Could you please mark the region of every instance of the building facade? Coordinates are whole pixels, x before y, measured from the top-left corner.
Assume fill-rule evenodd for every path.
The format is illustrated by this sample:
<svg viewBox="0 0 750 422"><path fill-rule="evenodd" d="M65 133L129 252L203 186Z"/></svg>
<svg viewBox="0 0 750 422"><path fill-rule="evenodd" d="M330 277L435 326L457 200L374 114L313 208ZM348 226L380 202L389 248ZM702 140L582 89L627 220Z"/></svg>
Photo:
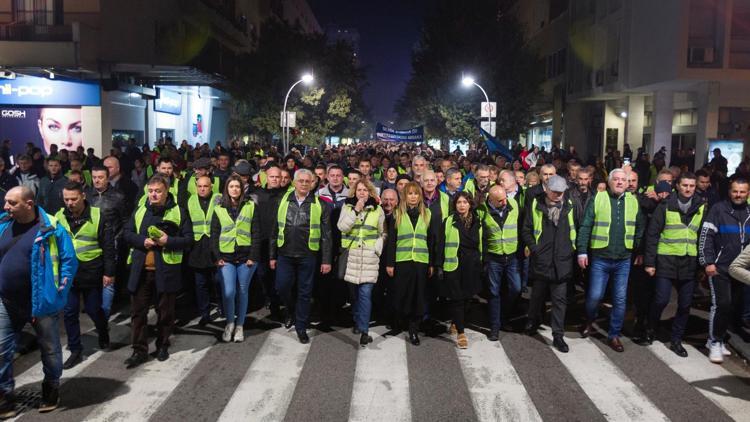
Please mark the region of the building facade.
<svg viewBox="0 0 750 422"><path fill-rule="evenodd" d="M641 147L652 155L664 146L668 162L688 158L700 166L708 157L708 148L714 144L731 149L735 161L750 149L750 70L750 0L666 0L657 2L644 0L529 0L516 2L509 11L517 15L524 25L530 45L539 52L548 77L536 107L537 118L526 140L539 144L543 141L563 146L574 145L582 157L603 156L609 149L622 151L626 142L634 152ZM534 138L534 127L541 127L547 137Z"/></svg>

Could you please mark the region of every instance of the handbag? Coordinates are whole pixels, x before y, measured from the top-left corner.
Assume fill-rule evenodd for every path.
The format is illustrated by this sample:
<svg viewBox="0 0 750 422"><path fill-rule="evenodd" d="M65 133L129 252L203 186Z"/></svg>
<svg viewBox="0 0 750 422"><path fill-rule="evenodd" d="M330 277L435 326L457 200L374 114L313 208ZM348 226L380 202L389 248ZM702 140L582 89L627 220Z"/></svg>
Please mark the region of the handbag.
<svg viewBox="0 0 750 422"><path fill-rule="evenodd" d="M349 248L343 248L339 255L337 263L337 275L338 279L342 280L345 278L346 272L347 262L348 264Z"/></svg>

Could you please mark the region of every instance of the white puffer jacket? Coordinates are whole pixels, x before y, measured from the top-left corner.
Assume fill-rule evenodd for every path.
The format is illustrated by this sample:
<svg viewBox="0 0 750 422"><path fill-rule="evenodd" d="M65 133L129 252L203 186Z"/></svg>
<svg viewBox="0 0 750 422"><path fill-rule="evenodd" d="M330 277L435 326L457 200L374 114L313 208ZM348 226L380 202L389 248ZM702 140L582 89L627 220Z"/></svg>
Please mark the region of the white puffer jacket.
<svg viewBox="0 0 750 422"><path fill-rule="evenodd" d="M350 231L355 224L360 224L364 222L368 214L372 212L378 213L378 238L375 243L374 247L369 247L363 244L350 248L349 251L346 270L344 280L354 284L373 283L377 282L379 271L379 266L380 256L383 249L386 233L384 226L385 216L381 206L367 205L362 212L356 213L352 205L346 204L342 209L339 220L337 225L342 234Z"/></svg>

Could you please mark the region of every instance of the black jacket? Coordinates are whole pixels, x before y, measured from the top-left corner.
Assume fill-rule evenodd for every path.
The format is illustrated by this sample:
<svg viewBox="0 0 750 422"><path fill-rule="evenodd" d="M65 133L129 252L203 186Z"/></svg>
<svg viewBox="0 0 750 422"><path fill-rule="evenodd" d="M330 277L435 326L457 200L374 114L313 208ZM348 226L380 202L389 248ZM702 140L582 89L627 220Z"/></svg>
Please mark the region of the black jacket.
<svg viewBox="0 0 750 422"><path fill-rule="evenodd" d="M114 235L111 222L105 214L101 212L101 216L98 229L98 243L102 250L102 256L86 262L79 260L79 264L74 281L74 287L84 289L98 287L102 285L103 281L103 275L111 276L115 276L115 256ZM73 234L77 233L86 221L91 221L91 206L87 203L81 217L77 219L73 217L68 209L64 209L63 212Z"/></svg>
<svg viewBox="0 0 750 422"><path fill-rule="evenodd" d="M516 254L506 255L500 255L489 252L488 239L491 233L486 224L483 223L483 258L485 262L489 261L495 261L506 262L509 258L516 255L520 257L524 249L522 240L520 236L520 230L522 225L524 214L520 204L519 205L517 225L518 241L518 248ZM504 209L500 210L494 210L486 201L479 207L481 218L491 218L497 223L500 228L504 228L509 213L513 210L510 200Z"/></svg>
<svg viewBox="0 0 750 422"><path fill-rule="evenodd" d="M119 180L112 186L117 190L121 192L124 196L125 212L127 216L133 212L138 200L142 194L129 177L125 177L125 173L121 174Z"/></svg>
<svg viewBox="0 0 750 422"><path fill-rule="evenodd" d="M64 203L62 193L64 187L67 183L67 178L61 175L53 179L48 176L43 177L40 182L39 189L37 193L37 203L49 214L53 215L64 207Z"/></svg>
<svg viewBox="0 0 750 422"><path fill-rule="evenodd" d="M727 275L729 266L742 250L750 241L750 206L744 204L735 208L729 200L724 200L713 206L705 217L699 237L699 262L701 266L715 264L721 274Z"/></svg>
<svg viewBox="0 0 750 422"><path fill-rule="evenodd" d="M117 243L121 242L122 233L122 229L127 220L131 215L127 213L124 201L124 196L120 191L116 190L109 185L105 191L99 192L92 187L86 188L86 200L93 206L99 207L103 213L111 223L113 232Z"/></svg>
<svg viewBox="0 0 750 422"><path fill-rule="evenodd" d="M198 269L207 269L215 267L216 260L211 251L211 240L210 236L202 236L200 240L193 242L188 257L188 263L191 268ZM199 198L199 203L203 211L206 212L209 206L211 197L204 199ZM216 219L215 214L211 221L215 221ZM184 208L189 215L188 208Z"/></svg>
<svg viewBox="0 0 750 422"><path fill-rule="evenodd" d="M144 265L147 251L143 245L147 237L148 226L160 224L167 209L177 206L171 194L164 207L156 210L147 201L146 211L138 232L135 231L135 213L128 221L124 228L124 239L128 247L133 248L132 261L128 283L128 290L132 293L136 292ZM167 264L163 262L159 248L155 248L156 284L158 293L171 292L177 292L182 286L181 264ZM168 240L165 249L170 250L185 250L189 249L193 241L192 223L187 212L180 208L181 218L177 234L168 236Z"/></svg>
<svg viewBox="0 0 750 422"><path fill-rule="evenodd" d="M548 209L544 201L537 201L536 208L541 211L543 216L542 225L542 232L537 243L533 233L533 221L531 205L526 208L521 233L524 245L530 249L530 255L529 274L532 279L559 282L566 281L573 277L576 259L576 252L570 239L570 227L568 217L568 213L574 213L574 224L577 224L575 218L575 211L569 201L564 201L556 227L548 217Z"/></svg>
<svg viewBox="0 0 750 422"><path fill-rule="evenodd" d="M311 191L299 207L293 191L286 199L289 201L284 232L285 242L281 248L277 248L278 228L277 221L272 226L272 231L270 239L269 250L270 259L276 259L278 255L290 257L307 257L312 253L308 246L310 227L310 211L312 203L317 199ZM332 254L331 221L331 213L330 206L324 201L318 200L321 207L321 218L320 227L321 237L319 250L322 264L331 264Z"/></svg>
<svg viewBox="0 0 750 422"><path fill-rule="evenodd" d="M260 258L260 224L259 209L256 203L253 215L251 226L251 246L235 246L235 253L222 253L219 249L219 242L221 231L221 223L215 213L211 222L211 228L210 245L212 260L216 262L221 259L227 262L236 263L244 262L249 259L258 262ZM243 205L234 210L229 209L227 210L231 218L235 221Z"/></svg>
<svg viewBox="0 0 750 422"><path fill-rule="evenodd" d="M678 204L678 195L673 193L670 197L660 203L652 215L644 239L645 248L644 259L644 267L656 267L656 276L682 280L694 279L697 266L697 257L658 255L657 251L659 239L664 228L667 210L679 212L683 223L687 226L704 202L702 197L694 195L688 212L684 215L680 210ZM704 218L707 211L707 207L704 211Z"/></svg>
<svg viewBox="0 0 750 422"><path fill-rule="evenodd" d="M442 262L438 262L438 257L436 252L439 242L439 234L443 227L442 221L439 220L439 217L431 215L431 220L428 224L427 229L427 241L429 252L429 266L442 266ZM389 225L386 238L384 253L381 258L381 262L385 262L387 266L394 267L396 262L396 251L398 232L398 228L396 224L396 211L391 218L392 223ZM418 214L416 208L407 210L408 218L411 218L412 225L416 225Z"/></svg>

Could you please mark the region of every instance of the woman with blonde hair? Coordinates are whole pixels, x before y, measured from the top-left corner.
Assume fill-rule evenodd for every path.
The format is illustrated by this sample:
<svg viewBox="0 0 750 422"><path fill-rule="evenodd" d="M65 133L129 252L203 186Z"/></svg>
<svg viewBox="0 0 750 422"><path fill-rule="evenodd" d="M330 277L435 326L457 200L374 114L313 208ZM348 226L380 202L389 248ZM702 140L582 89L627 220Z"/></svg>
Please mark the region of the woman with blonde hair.
<svg viewBox="0 0 750 422"><path fill-rule="evenodd" d="M372 303L372 290L378 279L380 263L380 256L383 249L385 238L385 215L378 202L378 197L374 186L367 180L363 179L356 182L351 187L338 221L338 227L341 232L341 248L348 250L344 280L348 282L353 302L354 325L353 332L360 335L360 346L364 347L373 340L368 334Z"/></svg>
<svg viewBox="0 0 750 422"><path fill-rule="evenodd" d="M430 250L430 246L435 244L434 232L431 228L431 213L424 203L422 189L416 182L408 182L401 192L399 205L395 212L394 225L388 229L386 252L386 271L388 275L395 278L393 285L394 291L394 301L393 305L398 317L397 323L408 321L409 340L414 346L419 345L418 328L425 311L425 290L427 279L432 275L434 254Z"/></svg>

